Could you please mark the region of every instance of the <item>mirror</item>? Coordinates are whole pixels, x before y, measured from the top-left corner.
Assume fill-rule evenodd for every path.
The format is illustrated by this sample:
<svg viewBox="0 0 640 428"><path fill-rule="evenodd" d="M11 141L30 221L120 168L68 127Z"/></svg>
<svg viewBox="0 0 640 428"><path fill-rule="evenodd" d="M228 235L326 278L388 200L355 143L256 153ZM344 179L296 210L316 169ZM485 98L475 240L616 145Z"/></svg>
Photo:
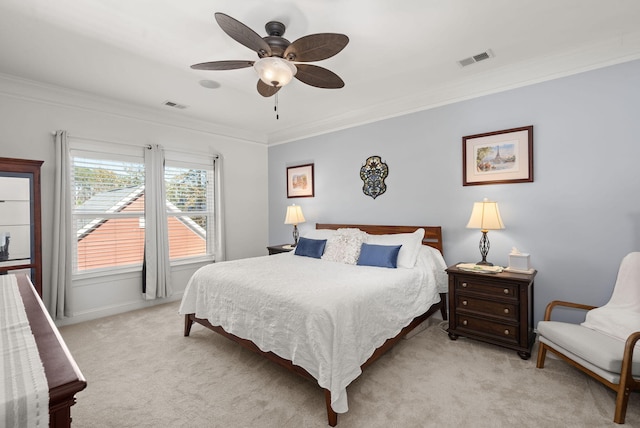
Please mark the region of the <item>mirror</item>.
<svg viewBox="0 0 640 428"><path fill-rule="evenodd" d="M0 274L15 273L27 273L38 292L42 296L40 205L40 168L42 161L0 158Z"/></svg>
<svg viewBox="0 0 640 428"><path fill-rule="evenodd" d="M0 261L4 264L10 263L19 264L29 263L31 256L31 231L30 225L31 221L30 204L30 179L18 177L4 177L0 175Z"/></svg>

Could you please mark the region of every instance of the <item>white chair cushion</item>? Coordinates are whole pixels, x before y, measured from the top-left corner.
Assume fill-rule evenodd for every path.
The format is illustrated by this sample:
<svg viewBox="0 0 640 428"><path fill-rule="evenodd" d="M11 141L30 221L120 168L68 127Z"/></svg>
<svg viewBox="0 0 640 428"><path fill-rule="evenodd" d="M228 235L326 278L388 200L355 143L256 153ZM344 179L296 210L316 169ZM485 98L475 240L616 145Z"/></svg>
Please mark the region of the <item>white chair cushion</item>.
<svg viewBox="0 0 640 428"><path fill-rule="evenodd" d="M619 384L621 375L613 372L606 371L594 365L563 348L545 337L539 336L539 342L547 345L581 366L585 368L614 384Z"/></svg>
<svg viewBox="0 0 640 428"><path fill-rule="evenodd" d="M541 336L546 338L579 357L608 372L620 373L624 351L625 342L591 329L575 324L553 321L540 321L537 326L537 333ZM640 376L640 353L633 353L632 376Z"/></svg>

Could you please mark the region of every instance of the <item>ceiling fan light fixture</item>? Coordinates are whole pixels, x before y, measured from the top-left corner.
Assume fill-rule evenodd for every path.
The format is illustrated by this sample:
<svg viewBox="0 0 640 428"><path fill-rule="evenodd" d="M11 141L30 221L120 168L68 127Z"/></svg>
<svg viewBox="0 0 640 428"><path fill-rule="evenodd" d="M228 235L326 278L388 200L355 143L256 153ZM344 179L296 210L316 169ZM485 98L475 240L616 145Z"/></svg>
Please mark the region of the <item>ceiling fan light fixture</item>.
<svg viewBox="0 0 640 428"><path fill-rule="evenodd" d="M282 87L289 83L297 72L296 66L291 62L279 57L266 57L255 61L253 66L261 80L266 84L270 86Z"/></svg>

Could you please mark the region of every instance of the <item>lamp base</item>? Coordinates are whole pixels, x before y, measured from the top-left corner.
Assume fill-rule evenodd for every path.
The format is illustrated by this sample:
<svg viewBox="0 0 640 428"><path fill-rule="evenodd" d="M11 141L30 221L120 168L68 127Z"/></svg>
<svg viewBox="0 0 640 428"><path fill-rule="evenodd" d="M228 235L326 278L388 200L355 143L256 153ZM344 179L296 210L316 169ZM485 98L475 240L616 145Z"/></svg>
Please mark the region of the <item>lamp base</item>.
<svg viewBox="0 0 640 428"><path fill-rule="evenodd" d="M293 234L294 242L292 246L295 247L296 247L299 239L299 232L296 224L294 224Z"/></svg>
<svg viewBox="0 0 640 428"><path fill-rule="evenodd" d="M490 244L487 234L488 230L482 229L482 236L479 245L480 252L483 259L475 264L477 265L486 266L493 266L492 263L486 261L486 256L488 255Z"/></svg>

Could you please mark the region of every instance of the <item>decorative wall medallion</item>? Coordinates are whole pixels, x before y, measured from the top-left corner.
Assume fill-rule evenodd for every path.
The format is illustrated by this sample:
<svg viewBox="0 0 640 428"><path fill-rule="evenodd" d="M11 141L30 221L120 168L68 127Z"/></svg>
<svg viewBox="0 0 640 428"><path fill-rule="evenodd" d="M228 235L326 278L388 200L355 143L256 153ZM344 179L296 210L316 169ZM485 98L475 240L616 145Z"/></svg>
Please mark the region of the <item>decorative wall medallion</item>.
<svg viewBox="0 0 640 428"><path fill-rule="evenodd" d="M375 199L378 196L386 192L386 185L383 180L388 176L388 167L386 163L382 162L380 156L371 156L366 161L365 165L362 166L360 172L360 177L364 182L362 190L365 195L370 196Z"/></svg>

